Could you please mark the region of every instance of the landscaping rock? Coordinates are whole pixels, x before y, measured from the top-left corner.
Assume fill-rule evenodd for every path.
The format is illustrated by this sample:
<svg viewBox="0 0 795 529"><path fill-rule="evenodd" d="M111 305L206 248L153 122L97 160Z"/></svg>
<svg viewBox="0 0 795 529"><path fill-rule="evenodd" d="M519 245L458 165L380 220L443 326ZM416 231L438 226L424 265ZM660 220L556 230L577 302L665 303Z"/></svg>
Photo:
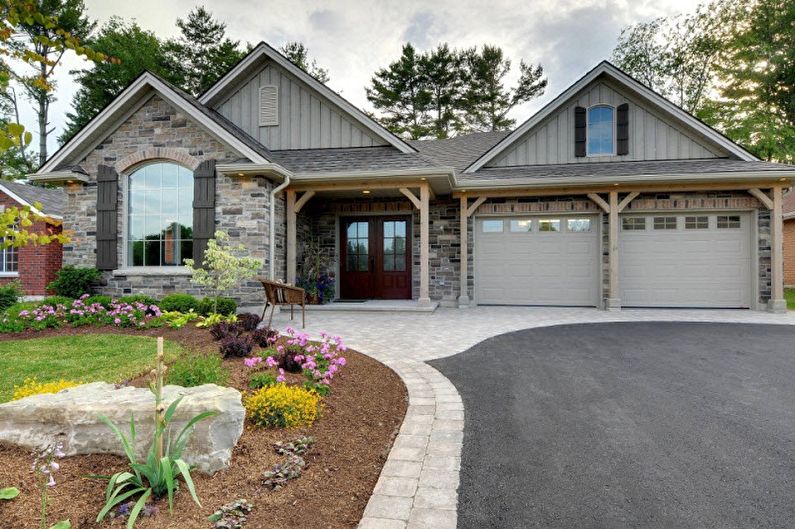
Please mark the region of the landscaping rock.
<svg viewBox="0 0 795 529"><path fill-rule="evenodd" d="M148 389L129 387L118 388L111 384L97 382L70 388L55 394L40 394L0 405L0 440L34 449L41 449L59 440L67 456L82 454L108 453L124 455L121 443L108 426L99 420L100 415L106 416L128 436L131 413L135 417L136 451L140 459L144 457L151 443L153 428L154 396ZM218 415L198 422L182 457L203 472L211 474L228 466L232 451L243 431L245 414L239 390L209 384L195 387L164 386L163 396L166 407L178 397L183 396L172 422L172 435L176 436L189 419L204 411L215 411Z"/></svg>

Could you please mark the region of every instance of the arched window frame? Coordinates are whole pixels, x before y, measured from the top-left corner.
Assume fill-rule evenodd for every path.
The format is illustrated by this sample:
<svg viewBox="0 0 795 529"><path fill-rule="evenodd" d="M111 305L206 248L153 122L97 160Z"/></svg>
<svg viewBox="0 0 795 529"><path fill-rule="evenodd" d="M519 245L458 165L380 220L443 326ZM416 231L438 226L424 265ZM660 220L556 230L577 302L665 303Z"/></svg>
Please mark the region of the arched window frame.
<svg viewBox="0 0 795 529"><path fill-rule="evenodd" d="M586 113L586 156L590 157L611 156L615 156L617 152L617 112L615 106L607 104L596 104L587 108ZM597 153L592 153L590 147L590 139L591 111L600 108L605 108L610 109L612 118L611 117L612 129L612 145L610 153L599 152Z"/></svg>

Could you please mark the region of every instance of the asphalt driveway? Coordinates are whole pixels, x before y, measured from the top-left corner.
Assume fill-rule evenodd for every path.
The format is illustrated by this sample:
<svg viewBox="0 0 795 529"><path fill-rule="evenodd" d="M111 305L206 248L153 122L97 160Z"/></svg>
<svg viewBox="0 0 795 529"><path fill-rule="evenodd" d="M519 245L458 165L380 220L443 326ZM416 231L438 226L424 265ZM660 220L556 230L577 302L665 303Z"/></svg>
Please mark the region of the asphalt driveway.
<svg viewBox="0 0 795 529"><path fill-rule="evenodd" d="M465 413L458 528L677 528L790 528L795 526L795 328L789 326L693 323L609 323L559 326L520 331L491 338L458 355L430 362L453 382L463 398Z"/></svg>

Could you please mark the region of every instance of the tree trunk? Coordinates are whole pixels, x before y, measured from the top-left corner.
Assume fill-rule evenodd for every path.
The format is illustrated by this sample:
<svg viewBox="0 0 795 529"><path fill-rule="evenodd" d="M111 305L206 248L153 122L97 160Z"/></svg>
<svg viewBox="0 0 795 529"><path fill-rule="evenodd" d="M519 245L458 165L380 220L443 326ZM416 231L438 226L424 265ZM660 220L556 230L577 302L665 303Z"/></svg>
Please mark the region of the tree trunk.
<svg viewBox="0 0 795 529"><path fill-rule="evenodd" d="M47 137L48 133L47 129L48 123L48 102L47 93L41 90L37 98L38 110L37 109L39 132L39 167L43 166L47 159ZM42 77L46 79L47 69L47 65L43 63L40 65Z"/></svg>

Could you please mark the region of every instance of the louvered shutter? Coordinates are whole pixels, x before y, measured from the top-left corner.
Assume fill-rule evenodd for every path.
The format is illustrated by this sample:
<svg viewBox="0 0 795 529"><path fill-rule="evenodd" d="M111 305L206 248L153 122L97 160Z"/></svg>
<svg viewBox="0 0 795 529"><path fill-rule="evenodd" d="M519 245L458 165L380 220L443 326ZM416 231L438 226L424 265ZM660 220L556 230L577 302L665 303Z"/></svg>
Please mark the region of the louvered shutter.
<svg viewBox="0 0 795 529"><path fill-rule="evenodd" d="M117 216L118 202L118 175L114 167L99 164L97 175L97 213L96 236L96 268L100 270L113 270L117 268L118 262L117 242L118 238Z"/></svg>
<svg viewBox="0 0 795 529"><path fill-rule="evenodd" d="M215 227L215 207L216 181L215 160L208 160L199 164L194 173L193 223L193 258L196 266L200 266L203 262L208 240L214 237Z"/></svg>
<svg viewBox="0 0 795 529"><path fill-rule="evenodd" d="M274 85L266 85L259 88L259 126L275 126L279 124L278 105L278 87Z"/></svg>
<svg viewBox="0 0 795 529"><path fill-rule="evenodd" d="M586 108L577 106L579 107L575 107L575 157L586 157Z"/></svg>
<svg viewBox="0 0 795 529"><path fill-rule="evenodd" d="M625 155L629 153L629 105L625 103L617 106L617 155Z"/></svg>

